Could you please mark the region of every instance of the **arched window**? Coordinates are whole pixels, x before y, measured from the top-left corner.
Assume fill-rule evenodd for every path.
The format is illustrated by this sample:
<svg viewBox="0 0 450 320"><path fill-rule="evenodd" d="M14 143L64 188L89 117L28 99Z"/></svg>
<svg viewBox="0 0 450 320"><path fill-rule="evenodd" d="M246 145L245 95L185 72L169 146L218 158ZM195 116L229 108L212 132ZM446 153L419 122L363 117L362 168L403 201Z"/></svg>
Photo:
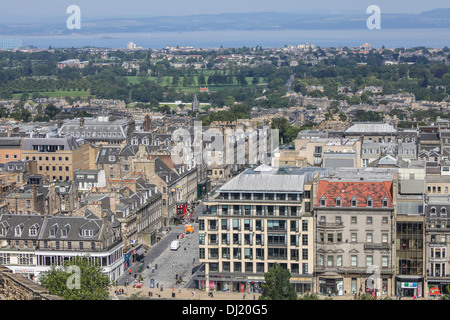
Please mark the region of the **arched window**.
<svg viewBox="0 0 450 320"><path fill-rule="evenodd" d="M434 207L433 206L430 210L430 214L432 215L436 215L436 208Z"/></svg>
<svg viewBox="0 0 450 320"><path fill-rule="evenodd" d="M440 212L441 216L446 216L447 215L447 211L445 207L442 207Z"/></svg>
<svg viewBox="0 0 450 320"><path fill-rule="evenodd" d="M132 143L131 141L132 145L138 145L139 141L138 141L137 137L133 137L132 139Z"/></svg>
<svg viewBox="0 0 450 320"><path fill-rule="evenodd" d="M351 200L351 205L352 207L356 207L357 205L357 199L354 195Z"/></svg>

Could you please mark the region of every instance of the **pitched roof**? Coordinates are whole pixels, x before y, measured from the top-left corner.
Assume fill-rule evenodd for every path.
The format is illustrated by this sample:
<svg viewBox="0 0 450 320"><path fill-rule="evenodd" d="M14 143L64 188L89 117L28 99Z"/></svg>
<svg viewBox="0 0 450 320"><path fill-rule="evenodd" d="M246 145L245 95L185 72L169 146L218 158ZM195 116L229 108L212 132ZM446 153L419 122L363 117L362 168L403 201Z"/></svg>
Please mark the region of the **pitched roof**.
<svg viewBox="0 0 450 320"><path fill-rule="evenodd" d="M352 126L346 130L344 131L347 133L396 133L397 131L393 126L385 123L376 123L370 122L368 123L357 123Z"/></svg>
<svg viewBox="0 0 450 320"><path fill-rule="evenodd" d="M357 201L357 207L367 207L367 200L370 196L373 201L372 207L378 208L383 207L382 202L384 198L388 198L388 207L393 207L391 188L392 188L392 181L374 182L376 181L366 182L368 181L359 182L353 181L349 182L343 181L336 181L320 180L318 186L318 199L316 206L320 206L320 201L323 196L326 198L326 207L336 207L336 198L341 197L341 207L351 207L351 202L354 197Z"/></svg>

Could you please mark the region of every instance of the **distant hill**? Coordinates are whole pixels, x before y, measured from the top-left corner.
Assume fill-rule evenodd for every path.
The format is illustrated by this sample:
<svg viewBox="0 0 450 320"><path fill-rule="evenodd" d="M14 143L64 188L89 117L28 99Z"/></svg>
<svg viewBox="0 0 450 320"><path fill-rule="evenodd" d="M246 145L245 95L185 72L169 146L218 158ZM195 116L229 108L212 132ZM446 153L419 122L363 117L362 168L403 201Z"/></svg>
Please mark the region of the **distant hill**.
<svg viewBox="0 0 450 320"><path fill-rule="evenodd" d="M366 28L366 21L370 15L364 12L357 14L303 13L256 12L252 13L238 13L204 14L177 17L171 16L166 16L143 18L104 19L82 21L82 30L75 30L78 34L118 33L135 33L201 31L255 30L269 30L296 29L301 30L356 29ZM437 28L450 28L450 8L440 8L418 14L403 14L381 13L381 29ZM73 32L65 27L66 21L59 18L57 23L47 24L41 23L12 25L0 24L0 35L44 35L69 34Z"/></svg>

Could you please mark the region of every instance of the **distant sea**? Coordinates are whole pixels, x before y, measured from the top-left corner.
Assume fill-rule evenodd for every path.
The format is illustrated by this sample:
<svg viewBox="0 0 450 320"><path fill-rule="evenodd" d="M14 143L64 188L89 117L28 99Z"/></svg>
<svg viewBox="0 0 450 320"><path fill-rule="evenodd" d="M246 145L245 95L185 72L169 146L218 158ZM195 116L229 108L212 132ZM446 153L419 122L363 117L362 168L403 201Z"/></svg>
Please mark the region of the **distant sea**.
<svg viewBox="0 0 450 320"><path fill-rule="evenodd" d="M365 43L369 43L376 48L381 48L383 45L388 48L408 48L422 46L433 48L442 48L450 45L450 29L387 29L371 30L367 29L355 30L299 30L253 31L203 31L181 32L135 33L100 34L88 35L81 34L40 36L16 37L21 39L24 45L33 45L39 48L54 48L73 47L77 48L89 46L104 48L125 48L128 42L132 41L138 46L145 48L159 49L168 46L193 46L197 48L238 47L253 47L258 45L264 48L278 47L308 43L323 47L354 46L359 46Z"/></svg>

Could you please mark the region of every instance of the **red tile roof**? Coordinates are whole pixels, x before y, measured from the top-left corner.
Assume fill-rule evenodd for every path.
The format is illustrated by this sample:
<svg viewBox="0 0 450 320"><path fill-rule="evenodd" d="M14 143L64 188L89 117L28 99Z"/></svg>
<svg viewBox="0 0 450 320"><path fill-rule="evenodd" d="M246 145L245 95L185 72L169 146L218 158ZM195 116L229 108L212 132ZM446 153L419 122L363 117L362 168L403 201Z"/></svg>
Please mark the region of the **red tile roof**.
<svg viewBox="0 0 450 320"><path fill-rule="evenodd" d="M318 200L315 206L320 206L320 200L324 195L326 198L326 207L336 207L336 200L339 196L341 199L341 207L351 207L351 202L353 197L356 197L357 203L357 207L367 207L367 200L369 196L373 199L372 207L383 207L382 202L385 197L388 199L388 207L393 207L392 196L392 181L376 182L349 182L320 180L318 184Z"/></svg>

